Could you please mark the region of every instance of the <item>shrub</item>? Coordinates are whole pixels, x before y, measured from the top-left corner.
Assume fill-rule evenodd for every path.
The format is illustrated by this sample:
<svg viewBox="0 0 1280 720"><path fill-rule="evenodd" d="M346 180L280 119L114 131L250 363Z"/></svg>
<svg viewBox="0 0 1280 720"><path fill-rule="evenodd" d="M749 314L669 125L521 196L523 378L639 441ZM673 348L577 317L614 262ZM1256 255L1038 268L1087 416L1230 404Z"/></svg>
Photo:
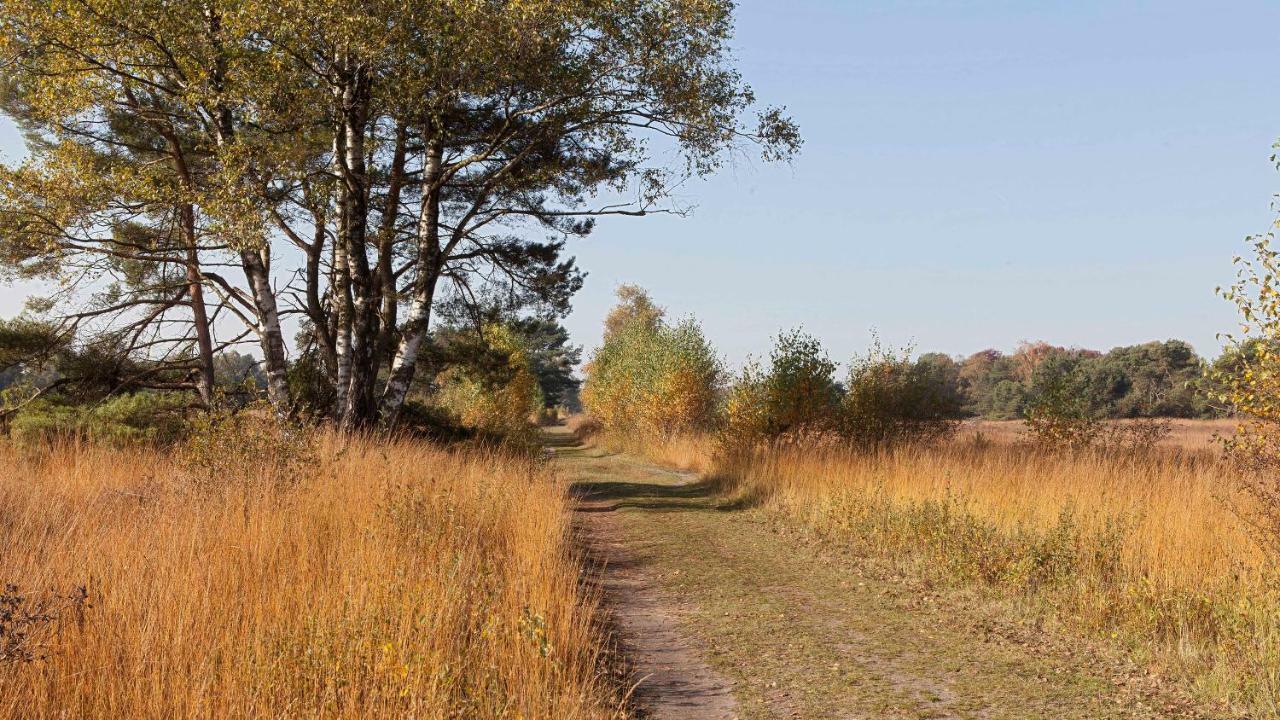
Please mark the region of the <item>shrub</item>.
<svg viewBox="0 0 1280 720"><path fill-rule="evenodd" d="M770 354L768 371L764 371L755 363L749 363L731 388L726 399L727 435L735 441L830 432L838 427L840 393L834 378L836 366L816 338L798 329L777 335Z"/></svg>
<svg viewBox="0 0 1280 720"><path fill-rule="evenodd" d="M1257 531L1259 538L1272 552L1274 559L1280 564L1280 342L1280 254L1272 247L1273 235L1252 238L1254 259L1238 259L1237 281L1221 294L1236 305L1242 319L1243 338L1229 338L1236 347L1232 361L1219 365L1213 379L1220 390L1219 399L1242 417L1234 436L1225 441L1227 450L1244 468L1238 486L1245 500L1237 506L1243 516Z"/></svg>
<svg viewBox="0 0 1280 720"><path fill-rule="evenodd" d="M1094 398L1089 391L1089 380L1080 368L1077 359L1064 354L1055 354L1043 360L1031 373L1033 396L1025 410L1027 428L1036 443L1049 448L1079 449L1091 446L1098 441L1105 427Z"/></svg>
<svg viewBox="0 0 1280 720"><path fill-rule="evenodd" d="M231 485L276 488L292 485L307 477L314 466L313 440L311 431L275 414L267 403L259 402L241 409L218 409L202 414L193 421L189 435L177 453L180 463L187 470L188 478L199 489L216 489Z"/></svg>
<svg viewBox="0 0 1280 720"><path fill-rule="evenodd" d="M881 346L878 339L865 356L855 357L851 363L844 397L841 406L841 431L846 438L863 445L884 445L913 440L932 440L954 432L964 402L953 383L946 376L948 368L927 356L913 363L908 352L895 353Z"/></svg>
<svg viewBox="0 0 1280 720"><path fill-rule="evenodd" d="M667 437L684 432L709 429L716 423L718 394L723 372L721 363L696 321L690 317L671 326L644 292L632 286L624 286L619 292L620 304L608 317L604 342L591 359L582 392L583 407L608 430Z"/></svg>
<svg viewBox="0 0 1280 720"><path fill-rule="evenodd" d="M46 400L37 400L26 405L10 422L11 437L20 444L39 444L62 438L80 437L115 445L138 443L168 444L181 439L189 428L184 414L190 399L180 394L145 391L137 393L110 397L100 403L75 405Z"/></svg>
<svg viewBox="0 0 1280 720"><path fill-rule="evenodd" d="M313 347L305 350L288 366L286 377L290 396L294 405L293 409L299 416L309 418L319 418L327 416L332 410L336 401L335 388L324 367L323 361L318 350Z"/></svg>
<svg viewBox="0 0 1280 720"><path fill-rule="evenodd" d="M528 355L518 336L505 325L496 323L485 326L483 334L485 355L497 361L493 363L486 362L456 363L440 374L436 399L440 406L454 414L462 426L479 431L512 437L522 437L530 434L532 418L544 404L537 380L531 370Z"/></svg>

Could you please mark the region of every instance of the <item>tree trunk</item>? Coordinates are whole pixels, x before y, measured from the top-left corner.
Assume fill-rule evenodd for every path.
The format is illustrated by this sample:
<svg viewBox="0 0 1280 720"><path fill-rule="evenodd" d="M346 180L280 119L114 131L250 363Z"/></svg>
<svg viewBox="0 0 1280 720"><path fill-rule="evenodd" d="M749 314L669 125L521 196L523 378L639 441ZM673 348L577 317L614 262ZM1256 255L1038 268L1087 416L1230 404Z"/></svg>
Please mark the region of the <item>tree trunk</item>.
<svg viewBox="0 0 1280 720"><path fill-rule="evenodd" d="M381 422L388 427L394 427L414 376L421 346L428 332L434 296L443 264L440 245L440 181L443 171L443 147L438 137L427 141L427 156L424 170L423 197L418 226L418 250L411 308L401 330L401 339L380 404Z"/></svg>
<svg viewBox="0 0 1280 720"><path fill-rule="evenodd" d="M335 319L334 345L335 371L335 395L333 417L340 425L344 423L347 409L347 397L350 387L351 365L351 320L352 310L350 284L347 259L347 244L343 239L346 233L345 226L348 220L345 205L341 199L342 191L339 183L339 204L338 237L334 244L332 264L332 313Z"/></svg>
<svg viewBox="0 0 1280 720"><path fill-rule="evenodd" d="M372 384L376 378L376 368L371 366L372 296L371 271L366 251L368 215L368 199L365 152L365 135L368 120L369 72L362 64L347 68L340 86L335 89L339 112L337 152L335 156L339 179L337 186L342 220L337 244L341 249L342 258L340 282L343 290L338 299L346 311L341 316L339 341L344 349L339 354L338 416L341 427L352 428L367 425L372 419Z"/></svg>
<svg viewBox="0 0 1280 720"><path fill-rule="evenodd" d="M259 321L259 337L264 356L264 363L267 380L268 399L277 413L287 412L290 402L287 380L287 354L280 324L276 298L271 286L269 268L269 250L264 248L260 250L246 249L240 252L242 264L251 289Z"/></svg>
<svg viewBox="0 0 1280 720"><path fill-rule="evenodd" d="M261 248L242 248L239 253L243 270L251 288L257 320L257 328L267 381L268 399L276 413L282 415L288 412L290 404L287 382L287 355L281 330L278 307L270 279L270 242ZM205 13L210 40L216 52L211 70L211 84L216 91L224 91L226 82L226 56L223 50L221 15L210 6ZM220 101L215 106L215 130L217 145L224 148L234 141L236 130L232 110Z"/></svg>
<svg viewBox="0 0 1280 720"><path fill-rule="evenodd" d="M384 362L388 362L388 372L391 368L391 349L397 322L398 294L393 264L396 235L396 221L399 216L399 207L405 176L407 133L403 124L397 126L395 144L388 181L386 200L383 209L383 222L379 233L377 274L375 278L375 296L379 298L381 303L378 316L377 340L374 347L373 358L374 366L378 367Z"/></svg>
<svg viewBox="0 0 1280 720"><path fill-rule="evenodd" d="M186 277L188 285L187 291L192 311L192 319L195 329L200 364L197 382L197 390L202 404L207 408L212 406L214 399L213 343L203 293L203 283L199 263L195 231L195 213L191 204L183 204L180 211L186 254Z"/></svg>

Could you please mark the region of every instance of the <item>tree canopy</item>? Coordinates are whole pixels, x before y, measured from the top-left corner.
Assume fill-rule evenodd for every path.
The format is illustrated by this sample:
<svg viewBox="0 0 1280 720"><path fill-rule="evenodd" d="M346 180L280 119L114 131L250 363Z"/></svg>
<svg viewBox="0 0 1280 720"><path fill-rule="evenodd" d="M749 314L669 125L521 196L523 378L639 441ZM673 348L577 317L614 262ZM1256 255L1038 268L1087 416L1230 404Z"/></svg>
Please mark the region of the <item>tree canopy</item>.
<svg viewBox="0 0 1280 720"><path fill-rule="evenodd" d="M191 388L207 405L217 380L214 358L249 341L258 345L268 398L283 413L293 405L289 365L305 356L330 388L328 414L345 426L395 422L421 362L440 300L473 303L496 289L519 298L531 316L553 319L565 312L583 277L565 243L591 233L598 217L679 211L667 200L678 183L716 171L734 151L754 145L766 160L786 160L801 146L796 127L779 108L760 108L729 54L733 3L729 0L501 0L410 3L276 0L271 2L85 0L52 5L34 0L0 0L0 81L4 109L28 139L29 157L21 166L0 169L0 272L50 281L57 290L32 307L64 333L142 363L154 385ZM305 345L290 351L281 324L290 315L306 320Z"/></svg>

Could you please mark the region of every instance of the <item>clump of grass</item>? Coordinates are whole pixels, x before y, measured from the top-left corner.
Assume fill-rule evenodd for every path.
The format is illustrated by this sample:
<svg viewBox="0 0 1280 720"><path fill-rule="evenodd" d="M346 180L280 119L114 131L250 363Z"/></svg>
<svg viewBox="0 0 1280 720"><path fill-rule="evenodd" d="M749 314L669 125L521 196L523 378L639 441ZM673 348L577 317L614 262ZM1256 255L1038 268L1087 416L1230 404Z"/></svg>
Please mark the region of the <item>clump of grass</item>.
<svg viewBox="0 0 1280 720"><path fill-rule="evenodd" d="M29 609L28 662L0 662L0 717L229 717L610 718L620 716L620 695L604 673L593 599L584 597L571 551L561 483L533 459L492 450L448 451L422 443L322 435L310 440L305 465L260 446L258 459L236 454L240 468L198 453L183 463L158 450L63 443L31 453L0 445L0 582L20 586L24 598L62 598L85 586L77 623L63 605L15 604ZM202 468L225 474L192 487L191 474ZM296 474L291 483L277 482L282 466Z"/></svg>

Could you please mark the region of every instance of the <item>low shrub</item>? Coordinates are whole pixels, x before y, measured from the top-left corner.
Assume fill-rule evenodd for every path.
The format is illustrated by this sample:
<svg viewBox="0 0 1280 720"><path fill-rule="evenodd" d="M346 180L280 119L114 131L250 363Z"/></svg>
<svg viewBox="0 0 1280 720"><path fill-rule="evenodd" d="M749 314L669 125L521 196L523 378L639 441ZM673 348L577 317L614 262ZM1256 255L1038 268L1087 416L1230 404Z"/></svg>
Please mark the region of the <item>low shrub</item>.
<svg viewBox="0 0 1280 720"><path fill-rule="evenodd" d="M116 445L136 443L169 444L182 439L190 429L187 417L189 398L179 393L140 392L126 395L113 396L94 404L66 404L53 401L37 400L26 405L11 419L9 431L14 441L23 445L44 444L70 438L83 438L98 442Z"/></svg>

